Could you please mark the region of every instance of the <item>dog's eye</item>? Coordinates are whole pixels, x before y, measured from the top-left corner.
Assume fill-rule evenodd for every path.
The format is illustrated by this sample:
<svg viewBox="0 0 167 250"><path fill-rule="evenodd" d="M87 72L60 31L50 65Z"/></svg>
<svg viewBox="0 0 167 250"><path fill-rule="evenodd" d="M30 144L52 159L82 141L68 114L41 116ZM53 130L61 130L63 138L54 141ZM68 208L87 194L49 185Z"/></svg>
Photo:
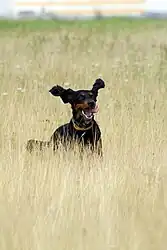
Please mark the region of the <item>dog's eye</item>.
<svg viewBox="0 0 167 250"><path fill-rule="evenodd" d="M93 97L93 93L90 92L89 95L91 97Z"/></svg>
<svg viewBox="0 0 167 250"><path fill-rule="evenodd" d="M84 100L85 99L85 95L84 94L80 94L79 99Z"/></svg>

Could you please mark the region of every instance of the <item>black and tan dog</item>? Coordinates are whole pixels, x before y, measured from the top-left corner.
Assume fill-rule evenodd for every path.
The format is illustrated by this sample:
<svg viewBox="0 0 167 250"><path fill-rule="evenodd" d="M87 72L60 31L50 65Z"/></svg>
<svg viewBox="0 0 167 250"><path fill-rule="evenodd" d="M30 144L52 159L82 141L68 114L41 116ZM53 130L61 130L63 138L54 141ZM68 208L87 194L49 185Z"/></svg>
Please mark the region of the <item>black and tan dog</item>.
<svg viewBox="0 0 167 250"><path fill-rule="evenodd" d="M99 89L106 87L102 79L97 79L93 85L92 90L81 90L75 91L71 89L65 89L58 85L53 87L49 92L54 96L60 96L62 100L65 104L67 103L71 104L72 110L72 118L69 123L63 125L56 129L56 130L51 137L49 141L45 141L29 140L27 144L27 149L30 153L35 149L43 150L46 147L51 147L55 151L58 149L59 145L63 145L66 150L76 142L81 145L81 149L88 147L92 152L96 152L98 155L102 156L102 146L101 133L100 129L98 125L94 119L94 114L98 112L98 106L96 103Z"/></svg>

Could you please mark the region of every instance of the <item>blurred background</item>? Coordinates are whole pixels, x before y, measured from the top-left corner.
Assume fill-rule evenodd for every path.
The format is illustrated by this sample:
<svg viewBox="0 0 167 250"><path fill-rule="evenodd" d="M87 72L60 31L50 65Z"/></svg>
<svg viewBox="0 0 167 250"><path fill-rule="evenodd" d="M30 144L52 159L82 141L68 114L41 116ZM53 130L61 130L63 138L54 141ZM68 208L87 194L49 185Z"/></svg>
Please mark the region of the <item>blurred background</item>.
<svg viewBox="0 0 167 250"><path fill-rule="evenodd" d="M108 17L115 16L120 16L143 17L147 17L166 18L167 14L167 0L0 0L0 17L3 18L19 19L20 18L27 19L31 18L54 19L88 19Z"/></svg>

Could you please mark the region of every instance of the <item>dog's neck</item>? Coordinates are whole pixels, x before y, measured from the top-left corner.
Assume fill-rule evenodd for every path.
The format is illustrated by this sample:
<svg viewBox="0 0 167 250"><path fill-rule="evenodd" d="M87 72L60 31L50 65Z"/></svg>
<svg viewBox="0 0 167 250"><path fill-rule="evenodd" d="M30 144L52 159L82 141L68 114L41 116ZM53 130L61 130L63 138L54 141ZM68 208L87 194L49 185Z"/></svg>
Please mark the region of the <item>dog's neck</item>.
<svg viewBox="0 0 167 250"><path fill-rule="evenodd" d="M92 128L94 121L95 120L91 120L88 124L86 124L82 122L80 122L75 119L74 118L73 116L71 120L73 126L75 130L80 131L86 131Z"/></svg>

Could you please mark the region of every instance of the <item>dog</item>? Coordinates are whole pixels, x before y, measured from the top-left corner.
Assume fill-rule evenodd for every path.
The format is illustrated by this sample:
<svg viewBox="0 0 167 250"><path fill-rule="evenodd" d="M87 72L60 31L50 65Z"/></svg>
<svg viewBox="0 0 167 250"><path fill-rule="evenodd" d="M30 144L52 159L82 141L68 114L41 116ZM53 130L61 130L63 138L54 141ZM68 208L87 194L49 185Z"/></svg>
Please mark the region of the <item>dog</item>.
<svg viewBox="0 0 167 250"><path fill-rule="evenodd" d="M58 85L53 87L48 91L54 96L59 96L64 104L70 104L72 109L72 117L69 123L63 125L56 129L49 141L28 140L26 148L30 153L36 149L41 150L47 147L51 147L54 152L58 149L61 144L66 150L73 145L77 143L81 149L88 148L92 153L96 152L99 156L103 156L102 147L101 131L97 123L94 119L94 115L98 112L97 98L99 89L105 88L105 84L102 79L98 78L94 83L91 90L79 90L75 91L70 88L66 89Z"/></svg>

